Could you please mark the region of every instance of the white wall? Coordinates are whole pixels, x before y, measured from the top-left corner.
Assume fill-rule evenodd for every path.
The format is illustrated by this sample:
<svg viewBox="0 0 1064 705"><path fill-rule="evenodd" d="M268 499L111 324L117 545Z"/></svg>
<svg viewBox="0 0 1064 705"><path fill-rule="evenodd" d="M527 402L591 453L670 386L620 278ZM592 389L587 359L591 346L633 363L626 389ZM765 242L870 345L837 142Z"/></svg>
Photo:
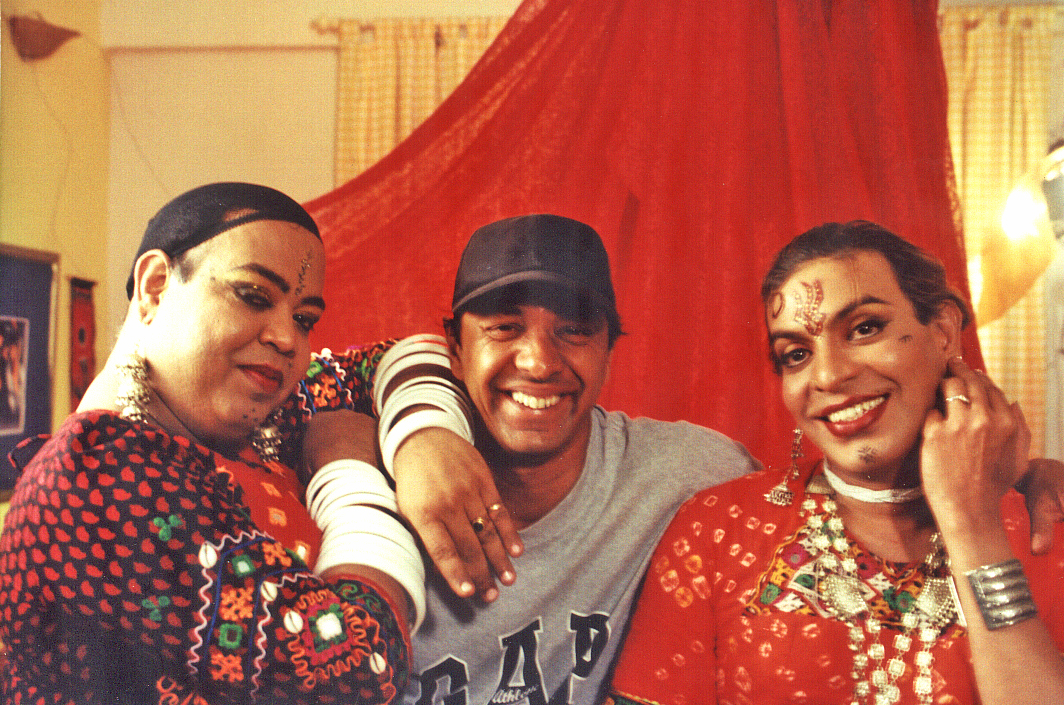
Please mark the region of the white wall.
<svg viewBox="0 0 1064 705"><path fill-rule="evenodd" d="M103 44L114 47L278 46L317 46L334 44L332 39L318 35L311 27L315 19L323 17L346 18L510 16L521 0L179 0L102 0L101 26Z"/></svg>
<svg viewBox="0 0 1064 705"><path fill-rule="evenodd" d="M519 0L315 0L104 0L101 12L101 42L107 50L111 69L111 130L107 261L111 275L98 296L99 335L112 342L126 312L125 278L147 221L164 202L190 188L210 181L237 180L274 186L303 202L332 190L337 56L335 35L318 33L311 25L320 17L443 16L509 16Z"/></svg>
<svg viewBox="0 0 1064 705"><path fill-rule="evenodd" d="M120 50L110 53L112 99L108 271L127 273L147 222L163 203L191 187L214 181L247 181L271 185L304 202L332 189L336 53L326 48L304 49L170 50ZM125 277L111 277L107 297L109 303L109 336L112 341L126 309Z"/></svg>

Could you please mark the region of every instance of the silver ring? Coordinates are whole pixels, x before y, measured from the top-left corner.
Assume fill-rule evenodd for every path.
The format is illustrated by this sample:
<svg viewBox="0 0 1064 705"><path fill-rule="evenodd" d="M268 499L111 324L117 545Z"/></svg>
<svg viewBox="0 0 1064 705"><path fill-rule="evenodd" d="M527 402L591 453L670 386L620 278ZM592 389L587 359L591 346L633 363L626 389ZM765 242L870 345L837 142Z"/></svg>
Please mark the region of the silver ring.
<svg viewBox="0 0 1064 705"><path fill-rule="evenodd" d="M960 401L967 406L971 406L971 401L966 395L962 394L957 394L945 398L945 402L948 403L952 401Z"/></svg>

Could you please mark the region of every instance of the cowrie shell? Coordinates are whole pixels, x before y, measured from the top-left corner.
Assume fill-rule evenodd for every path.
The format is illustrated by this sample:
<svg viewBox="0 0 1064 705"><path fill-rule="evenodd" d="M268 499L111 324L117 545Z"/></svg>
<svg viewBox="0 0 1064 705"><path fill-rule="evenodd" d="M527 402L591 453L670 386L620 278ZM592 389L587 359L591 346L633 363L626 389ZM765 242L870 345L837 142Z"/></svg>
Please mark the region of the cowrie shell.
<svg viewBox="0 0 1064 705"><path fill-rule="evenodd" d="M283 621L286 630L293 634L299 634L303 629L304 625L304 621L301 615L293 610L289 610L286 614Z"/></svg>
<svg viewBox="0 0 1064 705"><path fill-rule="evenodd" d="M218 561L219 555L217 550L213 546L208 543L204 543L200 549L198 557L199 563L205 568L209 569L214 567Z"/></svg>

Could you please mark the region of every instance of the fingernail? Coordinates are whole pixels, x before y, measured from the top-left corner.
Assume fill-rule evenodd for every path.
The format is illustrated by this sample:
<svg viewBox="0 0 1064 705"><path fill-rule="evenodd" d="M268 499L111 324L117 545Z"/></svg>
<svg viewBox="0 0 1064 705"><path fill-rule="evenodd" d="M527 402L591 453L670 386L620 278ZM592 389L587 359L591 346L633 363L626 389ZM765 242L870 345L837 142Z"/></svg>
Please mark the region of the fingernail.
<svg viewBox="0 0 1064 705"><path fill-rule="evenodd" d="M472 594L474 590L474 585L469 582L462 582L459 587L459 594L466 596Z"/></svg>
<svg viewBox="0 0 1064 705"><path fill-rule="evenodd" d="M499 595L498 589L494 587L487 590L484 594L484 601L490 602L494 601Z"/></svg>
<svg viewBox="0 0 1064 705"><path fill-rule="evenodd" d="M512 583L515 577L511 571L504 571L500 577L503 582L507 584Z"/></svg>
<svg viewBox="0 0 1064 705"><path fill-rule="evenodd" d="M515 557L520 556L523 551L523 546L520 544L514 544L510 546L510 554Z"/></svg>

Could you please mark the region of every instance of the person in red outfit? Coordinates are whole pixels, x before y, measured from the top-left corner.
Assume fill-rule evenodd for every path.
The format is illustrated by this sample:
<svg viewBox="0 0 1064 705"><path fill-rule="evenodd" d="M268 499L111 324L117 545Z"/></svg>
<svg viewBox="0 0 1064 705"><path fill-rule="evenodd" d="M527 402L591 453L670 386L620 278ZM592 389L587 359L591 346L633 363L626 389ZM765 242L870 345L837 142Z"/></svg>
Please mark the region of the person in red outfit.
<svg viewBox="0 0 1064 705"><path fill-rule="evenodd" d="M762 288L772 356L781 378L783 398L797 425L792 472L780 484L778 473L763 471L699 493L680 509L656 550L612 681L610 703L703 703L1064 703L1064 614L1058 603L1064 580L1064 553L1059 528L1051 552L1033 556L1023 499L1010 488L1027 459L1029 436L1021 414L985 376L969 368L960 357L960 331L969 319L967 305L947 285L942 267L926 254L876 224L857 222L822 225L798 237L779 254ZM802 465L800 431L823 452L823 461Z"/></svg>
<svg viewBox="0 0 1064 705"><path fill-rule="evenodd" d="M424 600L424 571L414 540L396 514L395 495L375 467L350 461L315 474L305 491L293 469L277 462L279 437L270 418L304 377L310 357L308 334L323 312L324 249L314 221L295 201L275 190L251 184L223 183L199 187L171 201L150 221L129 278L129 312L112 356L71 417L44 444L21 449L26 458L0 538L0 638L10 651L1 675L5 703L268 703L391 702L404 687L409 668L409 633Z"/></svg>

